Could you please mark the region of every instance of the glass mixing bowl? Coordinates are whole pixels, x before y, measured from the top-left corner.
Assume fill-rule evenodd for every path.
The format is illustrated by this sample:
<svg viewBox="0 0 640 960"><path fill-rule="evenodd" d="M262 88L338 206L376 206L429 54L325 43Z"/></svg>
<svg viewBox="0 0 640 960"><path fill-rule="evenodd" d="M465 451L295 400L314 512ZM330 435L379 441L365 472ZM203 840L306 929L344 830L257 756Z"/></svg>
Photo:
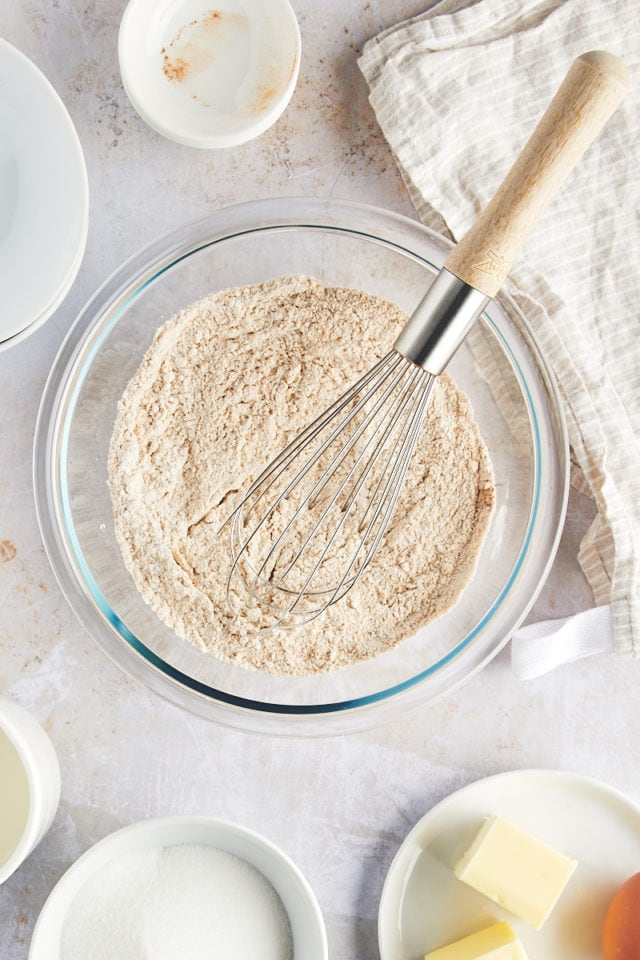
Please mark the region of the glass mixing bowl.
<svg viewBox="0 0 640 960"><path fill-rule="evenodd" d="M178 310L214 291L294 273L311 274L326 284L358 288L393 301L411 313L445 259L450 244L415 221L375 208L335 200L275 199L233 206L181 227L129 260L101 287L77 319L60 350L45 388L36 429L34 464L36 503L43 539L59 583L74 611L105 652L123 669L167 699L205 717L244 730L293 735L333 735L372 726L442 697L488 662L499 651L530 608L551 566L562 527L567 499L568 443L554 381L523 318L512 304L490 306L454 358L448 370L469 398L492 461L496 485L496 506L474 575L455 607L386 654L345 669L306 677L279 677L241 668L202 652L176 636L144 603L123 563L116 539L107 476L107 453L118 401L160 326Z"/></svg>

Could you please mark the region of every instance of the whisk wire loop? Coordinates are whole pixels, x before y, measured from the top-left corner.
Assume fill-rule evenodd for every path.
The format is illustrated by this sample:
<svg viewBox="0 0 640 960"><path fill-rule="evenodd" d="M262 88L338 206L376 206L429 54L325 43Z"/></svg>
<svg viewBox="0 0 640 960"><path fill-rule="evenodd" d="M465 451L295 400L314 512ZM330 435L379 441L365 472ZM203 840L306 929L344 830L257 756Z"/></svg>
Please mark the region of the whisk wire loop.
<svg viewBox="0 0 640 960"><path fill-rule="evenodd" d="M302 622L307 623L319 616L328 607L337 602L353 587L365 571L386 531L400 493L405 474L414 451L426 410L433 379L425 376L415 392L418 400L406 418L410 423L404 432L400 432L387 458L385 469L378 480L375 493L379 490L386 474L388 465L392 466L391 473L384 486L382 495L339 583L329 592L330 596L320 605L306 613ZM298 595L282 615L278 623L285 623L287 618L303 598L309 595L308 588L318 568L328 553L339 532L340 527L346 518L345 516L332 535ZM383 509L387 503L381 522L363 560L353 577L349 577ZM375 501L375 495L367 502L364 515L359 525L359 531L363 526L363 522ZM350 506L344 511L346 515L357 500L353 496ZM369 472L368 468L362 478L363 486ZM413 380L419 380L421 375L418 371ZM394 427L390 423L388 431ZM375 461L370 458L370 466Z"/></svg>
<svg viewBox="0 0 640 960"><path fill-rule="evenodd" d="M377 373L387 367L383 379L390 375L403 359L391 351L336 401L305 428L260 474L253 482L239 502L217 531L215 537L230 523L239 517L244 507L258 490L263 489L250 505L244 518L245 523L261 501L286 469L290 462L299 455L322 431L327 424L344 410L354 399L363 387L367 386ZM302 478L317 461L328 446L337 435L355 411L351 411L346 420L341 422L311 458L305 462L306 470L299 471L287 488L282 491L245 542L240 537L241 549L246 548L265 523L268 518L291 491L294 481ZM359 410L379 388L381 382L377 382L373 389L366 393L358 406ZM234 567L236 557L233 553ZM269 483L262 487L268 479Z"/></svg>
<svg viewBox="0 0 640 960"><path fill-rule="evenodd" d="M254 481L217 532L229 525L232 562L226 585L227 603L237 614L238 604L256 606L271 616L266 630L278 625L295 626L313 619L346 594L363 574L387 528L418 437L434 378L393 349L288 444ZM332 547L341 539L348 548L348 563L331 583L325 582ZM250 521L255 512L257 522L251 528Z"/></svg>
<svg viewBox="0 0 640 960"><path fill-rule="evenodd" d="M403 482L418 439L435 379L429 374L422 388L420 398L411 421L408 432L397 460L394 464L391 477L385 488L379 503L360 543L361 550L387 499L388 501L382 521L360 567L355 576L349 583L348 589L352 588L370 563L386 531L402 489ZM336 592L336 598L331 602L336 602L345 594ZM367 506L367 512L372 507L373 499ZM352 566L345 573L345 581ZM355 554L353 562L358 558Z"/></svg>
<svg viewBox="0 0 640 960"><path fill-rule="evenodd" d="M291 460L299 454L322 430L327 423L341 412L370 381L392 360L397 362L402 359L391 350L372 368L355 383L330 406L304 428L264 469L249 487L237 505L216 531L215 537L227 526L260 487L272 476L274 481L278 478L273 476L277 472L282 472ZM259 504L270 488L270 483L264 489L250 508L249 513Z"/></svg>
<svg viewBox="0 0 640 960"><path fill-rule="evenodd" d="M256 576L257 580L304 507L312 508L313 504L320 499L320 495L365 431L373 422L380 409L401 378L404 371L400 370L388 383L382 395L363 419L347 443L343 444L328 465L288 522L264 559ZM296 475L265 517L297 486L311 468L329 448L333 442L355 418L365 404L361 401L345 418L326 440L317 452ZM326 507L309 536L280 578L283 580L321 525L330 510L338 500L343 490L375 436L374 432ZM371 398L373 391L369 391L363 401Z"/></svg>
<svg viewBox="0 0 640 960"><path fill-rule="evenodd" d="M338 599L338 594L355 562L362 545L362 543L355 552L346 574L341 579L337 587L329 590L311 591L310 586L317 571L325 559L347 520L367 479L377 461L387 439L394 429L397 413L401 412L408 396L414 391L416 380L422 377L421 372L415 368L403 389L394 400L394 410L387 420L382 419L357 457L348 473L338 488L312 530L304 541L278 581L270 584L279 588L286 589L284 583L288 574L305 552L331 509L338 501L344 490L365 457L379 432L382 431L359 476L353 485L341 509L341 516L300 590L285 615L291 614L303 597L325 594L331 595L318 610L318 614ZM332 461L322 474L323 485L329 482L334 473L334 461ZM403 436L400 432L391 450L388 460L397 455L397 448ZM380 486L384 473L376 485L374 496ZM362 530L362 519L358 525L358 531ZM302 509L309 497L307 497L299 509ZM297 512L289 523L294 521Z"/></svg>

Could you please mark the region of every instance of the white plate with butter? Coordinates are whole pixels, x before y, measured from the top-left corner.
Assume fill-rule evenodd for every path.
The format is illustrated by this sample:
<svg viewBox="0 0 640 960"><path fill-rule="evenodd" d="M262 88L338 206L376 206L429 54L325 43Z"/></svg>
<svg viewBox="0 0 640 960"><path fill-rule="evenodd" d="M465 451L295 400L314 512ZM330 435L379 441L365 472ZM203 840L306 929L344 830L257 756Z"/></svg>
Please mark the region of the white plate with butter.
<svg viewBox="0 0 640 960"><path fill-rule="evenodd" d="M640 868L640 806L620 792L600 782L571 773L549 770L525 770L503 773L475 782L446 798L430 810L407 836L392 863L383 888L379 911L379 946L382 960L419 960L427 953L504 919L509 922L532 960L602 960L602 928L609 903L622 883ZM549 918L540 930L534 929L456 878L453 870L471 843L484 819L493 814L505 818L562 853L578 861L578 865Z"/></svg>

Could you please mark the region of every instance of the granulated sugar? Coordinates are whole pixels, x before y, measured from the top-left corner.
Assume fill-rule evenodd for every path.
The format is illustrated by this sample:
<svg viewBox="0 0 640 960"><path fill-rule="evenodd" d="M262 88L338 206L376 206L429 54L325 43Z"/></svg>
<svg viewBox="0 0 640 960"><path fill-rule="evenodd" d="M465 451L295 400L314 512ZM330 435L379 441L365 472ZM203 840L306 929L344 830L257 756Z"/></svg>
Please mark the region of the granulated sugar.
<svg viewBox="0 0 640 960"><path fill-rule="evenodd" d="M293 944L289 919L278 894L266 878L247 862L227 852L206 845L178 845L166 847L143 849L122 856L100 868L82 887L71 903L64 922L61 941L61 960L200 960L209 956L224 960L293 960Z"/></svg>
<svg viewBox="0 0 640 960"><path fill-rule="evenodd" d="M227 536L210 540L231 509L237 496L272 456L387 351L407 318L397 306L365 293L342 288L327 288L309 277L291 276L256 285L224 291L194 304L163 325L121 400L110 447L109 476L116 530L125 563L145 601L171 629L204 650L236 664L276 674L307 674L344 667L388 650L454 605L472 573L495 500L491 467L468 401L446 373L437 380L424 426L392 523L367 571L353 590L315 621L295 630L275 629L264 633L245 617L233 618L224 600L229 561Z"/></svg>

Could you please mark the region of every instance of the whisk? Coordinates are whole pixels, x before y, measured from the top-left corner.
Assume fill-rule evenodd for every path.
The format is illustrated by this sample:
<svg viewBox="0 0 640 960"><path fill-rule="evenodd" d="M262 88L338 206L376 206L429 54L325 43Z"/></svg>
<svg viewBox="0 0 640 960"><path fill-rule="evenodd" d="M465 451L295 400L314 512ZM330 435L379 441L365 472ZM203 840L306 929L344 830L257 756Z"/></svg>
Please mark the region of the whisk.
<svg viewBox="0 0 640 960"><path fill-rule="evenodd" d="M227 601L235 611L240 605L264 628L305 624L343 598L363 576L388 530L421 429L436 379L445 368L474 323L498 291L522 243L569 173L624 97L629 85L625 66L611 53L592 51L577 58L532 135L493 198L473 226L446 259L445 264L388 353L282 450L249 486L220 530L228 526L231 560L227 583Z"/></svg>

